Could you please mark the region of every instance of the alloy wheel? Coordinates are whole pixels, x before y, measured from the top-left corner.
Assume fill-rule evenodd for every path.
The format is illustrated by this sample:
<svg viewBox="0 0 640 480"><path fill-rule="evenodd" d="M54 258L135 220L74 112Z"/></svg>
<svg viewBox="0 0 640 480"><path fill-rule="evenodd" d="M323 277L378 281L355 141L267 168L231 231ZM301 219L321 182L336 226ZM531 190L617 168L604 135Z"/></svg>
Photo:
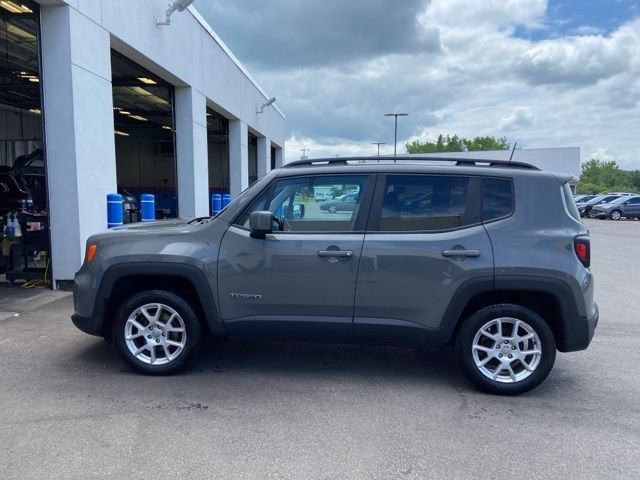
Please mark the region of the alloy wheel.
<svg viewBox="0 0 640 480"><path fill-rule="evenodd" d="M494 381L502 383L517 383L532 375L540 363L542 357L541 342L537 332L527 323L519 319L507 317L502 317L488 321L477 332L472 343L472 355L476 368L485 376Z"/></svg>
<svg viewBox="0 0 640 480"><path fill-rule="evenodd" d="M613 220L618 220L621 218L621 214L619 211L615 210L612 213L611 211L610 218Z"/></svg>
<svg viewBox="0 0 640 480"><path fill-rule="evenodd" d="M137 308L128 316L124 327L125 343L130 353L140 362L151 365L165 365L177 359L185 348L187 338L185 322L177 311L165 304L159 303L148 303Z"/></svg>

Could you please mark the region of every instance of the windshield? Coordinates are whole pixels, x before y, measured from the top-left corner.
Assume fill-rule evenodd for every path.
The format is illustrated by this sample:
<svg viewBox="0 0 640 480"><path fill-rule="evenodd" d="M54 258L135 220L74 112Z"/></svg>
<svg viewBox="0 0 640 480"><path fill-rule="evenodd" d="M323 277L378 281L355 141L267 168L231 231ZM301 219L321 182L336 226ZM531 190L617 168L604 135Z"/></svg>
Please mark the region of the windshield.
<svg viewBox="0 0 640 480"><path fill-rule="evenodd" d="M631 198L634 198L630 196L624 196L611 201L609 203L614 205L618 205L623 203L627 201Z"/></svg>
<svg viewBox="0 0 640 480"><path fill-rule="evenodd" d="M606 195L599 195L588 201L587 203L592 204L596 204L603 200L608 196Z"/></svg>

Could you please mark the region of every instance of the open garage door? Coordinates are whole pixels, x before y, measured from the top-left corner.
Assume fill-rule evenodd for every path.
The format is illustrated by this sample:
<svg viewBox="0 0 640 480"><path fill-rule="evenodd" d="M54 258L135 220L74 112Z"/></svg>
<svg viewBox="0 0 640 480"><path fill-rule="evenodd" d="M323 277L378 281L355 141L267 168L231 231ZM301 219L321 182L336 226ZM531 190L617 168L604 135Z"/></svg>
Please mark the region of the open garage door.
<svg viewBox="0 0 640 480"><path fill-rule="evenodd" d="M113 50L111 54L117 176L118 190L125 198L125 222L138 220L138 202L141 194L149 193L155 196L156 218L173 218L177 216L176 162L174 134L173 86L164 81L136 63Z"/></svg>
<svg viewBox="0 0 640 480"><path fill-rule="evenodd" d="M228 194L230 190L229 169L229 123L227 119L212 109L207 108L207 126L208 160L209 194Z"/></svg>
<svg viewBox="0 0 640 480"><path fill-rule="evenodd" d="M20 2L0 1L0 223L0 274L6 272L6 279L10 281L37 281L41 286L47 282L50 246L43 132L39 37L39 7L34 1L22 0Z"/></svg>

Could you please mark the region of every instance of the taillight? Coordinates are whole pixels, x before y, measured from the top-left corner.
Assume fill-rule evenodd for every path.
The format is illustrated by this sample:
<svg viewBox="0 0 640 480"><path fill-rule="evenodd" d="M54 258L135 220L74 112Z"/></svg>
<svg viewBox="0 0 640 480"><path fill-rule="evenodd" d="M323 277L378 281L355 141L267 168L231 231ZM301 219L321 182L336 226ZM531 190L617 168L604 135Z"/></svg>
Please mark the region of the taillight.
<svg viewBox="0 0 640 480"><path fill-rule="evenodd" d="M587 269L590 265L590 241L588 237L577 237L574 241L574 249L577 256L579 260Z"/></svg>

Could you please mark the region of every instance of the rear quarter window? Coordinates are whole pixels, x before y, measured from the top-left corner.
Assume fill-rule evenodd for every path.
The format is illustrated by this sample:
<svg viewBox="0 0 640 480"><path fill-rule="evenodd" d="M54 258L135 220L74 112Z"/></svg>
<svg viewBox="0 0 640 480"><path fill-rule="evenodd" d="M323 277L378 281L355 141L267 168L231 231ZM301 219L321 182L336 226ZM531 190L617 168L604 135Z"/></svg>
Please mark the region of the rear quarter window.
<svg viewBox="0 0 640 480"><path fill-rule="evenodd" d="M566 208L570 215L571 216L578 221L581 221L579 212L573 197L573 193L569 184L570 183L565 183L562 187L563 196Z"/></svg>
<svg viewBox="0 0 640 480"><path fill-rule="evenodd" d="M484 222L507 217L511 215L514 209L513 190L513 183L511 179L501 178L484 178L482 189L482 217Z"/></svg>

